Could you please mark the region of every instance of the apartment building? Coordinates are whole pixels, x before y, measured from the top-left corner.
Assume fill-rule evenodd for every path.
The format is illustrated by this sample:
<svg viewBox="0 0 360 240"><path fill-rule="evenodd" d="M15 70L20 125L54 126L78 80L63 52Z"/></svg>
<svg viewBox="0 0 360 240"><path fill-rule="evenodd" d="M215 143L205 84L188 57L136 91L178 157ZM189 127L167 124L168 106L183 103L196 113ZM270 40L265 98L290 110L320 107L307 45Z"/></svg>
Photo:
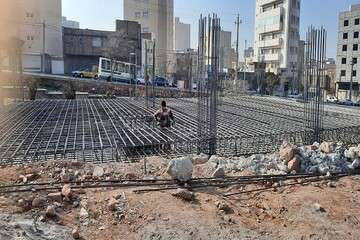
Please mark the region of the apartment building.
<svg viewBox="0 0 360 240"><path fill-rule="evenodd" d="M175 50L178 51L183 51L188 49L192 46L190 46L191 32L191 25L189 24L183 23L179 20L181 19L177 17L175 19Z"/></svg>
<svg viewBox="0 0 360 240"><path fill-rule="evenodd" d="M301 0L256 0L255 32L254 55L254 61L265 63L265 72L272 72L280 75L281 79L281 91L286 92L291 90L291 86L297 82L298 74L293 74L294 68L298 67L299 35L300 11Z"/></svg>
<svg viewBox="0 0 360 240"><path fill-rule="evenodd" d="M357 100L359 93L359 89L360 75L358 63L358 59L360 59L360 39L359 35L360 29L360 4L350 6L350 10L339 13L338 32L337 55L336 63L337 93L339 98L345 99L350 97L350 85L351 79L353 82L352 86L353 88L353 100Z"/></svg>
<svg viewBox="0 0 360 240"><path fill-rule="evenodd" d="M62 19L62 26L66 28L72 28L79 29L80 27L80 23L76 21L67 19L68 18L63 16Z"/></svg>
<svg viewBox="0 0 360 240"><path fill-rule="evenodd" d="M136 21L140 23L142 28L142 33L152 33L156 43L156 71L157 75L167 76L167 70L173 58L171 55L173 54L175 45L174 30L174 0L124 0L124 19L130 21Z"/></svg>
<svg viewBox="0 0 360 240"><path fill-rule="evenodd" d="M22 65L24 71L54 73L63 73L63 56L62 33L62 8L61 0L25 0L9 1L5 0L1 2L1 5L6 4L7 9L16 9L6 18L4 22L6 23L10 21L12 26L11 37L14 37L22 41L22 47L21 51L22 55Z"/></svg>

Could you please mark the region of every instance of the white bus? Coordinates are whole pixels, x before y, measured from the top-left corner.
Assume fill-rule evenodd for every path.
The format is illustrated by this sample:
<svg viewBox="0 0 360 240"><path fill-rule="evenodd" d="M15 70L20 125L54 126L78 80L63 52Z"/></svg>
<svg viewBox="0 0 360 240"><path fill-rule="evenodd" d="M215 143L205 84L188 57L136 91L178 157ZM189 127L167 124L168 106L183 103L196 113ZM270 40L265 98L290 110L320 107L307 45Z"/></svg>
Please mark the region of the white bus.
<svg viewBox="0 0 360 240"><path fill-rule="evenodd" d="M112 65L113 69L113 76L112 81L118 82L131 83L132 78L133 80L134 64L118 61L113 61ZM99 74L98 72L99 79L101 79L109 81L111 80L111 60L106 58L100 57L99 62L99 70L98 68Z"/></svg>

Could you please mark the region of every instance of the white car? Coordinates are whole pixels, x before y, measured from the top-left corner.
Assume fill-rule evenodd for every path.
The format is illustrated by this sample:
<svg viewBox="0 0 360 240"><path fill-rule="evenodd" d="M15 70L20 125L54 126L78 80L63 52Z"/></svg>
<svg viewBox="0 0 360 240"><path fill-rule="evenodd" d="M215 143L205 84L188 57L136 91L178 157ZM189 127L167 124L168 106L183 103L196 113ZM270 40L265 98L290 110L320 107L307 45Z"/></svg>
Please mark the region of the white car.
<svg viewBox="0 0 360 240"><path fill-rule="evenodd" d="M334 96L328 96L326 100L326 101L330 103L334 103L338 102L338 99Z"/></svg>

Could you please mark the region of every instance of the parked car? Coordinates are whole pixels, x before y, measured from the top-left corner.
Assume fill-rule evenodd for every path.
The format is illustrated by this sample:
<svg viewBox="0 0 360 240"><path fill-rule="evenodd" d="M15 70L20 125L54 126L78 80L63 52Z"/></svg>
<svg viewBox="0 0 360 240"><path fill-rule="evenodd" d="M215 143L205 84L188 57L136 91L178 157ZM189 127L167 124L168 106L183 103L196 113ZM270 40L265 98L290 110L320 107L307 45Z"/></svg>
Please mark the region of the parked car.
<svg viewBox="0 0 360 240"><path fill-rule="evenodd" d="M154 85L157 86L161 86L165 87L170 85L169 84L168 80L164 79L166 78L160 77L156 77L154 81Z"/></svg>
<svg viewBox="0 0 360 240"><path fill-rule="evenodd" d="M342 100L341 104L349 106L353 106L354 104L354 102L352 100L348 99L347 99L343 101Z"/></svg>
<svg viewBox="0 0 360 240"><path fill-rule="evenodd" d="M338 99L334 96L328 96L326 100L327 102L332 103L337 103L338 101Z"/></svg>
<svg viewBox="0 0 360 240"><path fill-rule="evenodd" d="M72 74L73 77L86 78L92 78L97 79L98 77L98 72L96 71L91 71L88 69L85 69L81 70L73 71Z"/></svg>

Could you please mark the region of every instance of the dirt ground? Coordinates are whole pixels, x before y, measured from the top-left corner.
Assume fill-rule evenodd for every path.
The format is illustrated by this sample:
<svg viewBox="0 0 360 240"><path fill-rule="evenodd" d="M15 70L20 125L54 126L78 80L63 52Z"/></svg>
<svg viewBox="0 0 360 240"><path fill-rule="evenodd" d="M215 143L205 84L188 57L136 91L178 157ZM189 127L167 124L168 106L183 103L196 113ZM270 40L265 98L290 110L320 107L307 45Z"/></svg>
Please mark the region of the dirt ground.
<svg viewBox="0 0 360 240"><path fill-rule="evenodd" d="M285 187L254 193L250 193L224 198L221 193L238 191L244 187L238 186L226 188L207 188L194 191L195 196L192 201L185 201L175 197L168 191L144 193L134 193L135 188L118 189L112 188L90 189L74 192L74 199L54 202L46 197L49 192L39 192L0 194L0 214L37 219L45 215L45 209L50 205L56 205L56 217L38 220L52 226L61 226L61 230L67 230L69 234L74 228L79 227L81 239L92 240L135 240L139 239L164 240L168 239L183 240L258 239L360 239L360 176L345 177L329 185L329 181ZM71 173L75 172L80 179L94 170L94 165L70 162L52 162L24 166L0 167L0 185L17 183L20 175L36 173L37 178L27 182L43 182L60 180L59 170ZM105 164L100 166L105 170L101 179L109 178L170 178L164 173L167 164L166 160L155 157L147 160L148 175L143 174L143 162L130 164ZM47 239L60 240L61 237L45 235L38 238L29 238L25 236L2 239ZM205 176L206 168L200 165L195 168L195 177ZM116 210L110 210L108 202L113 197L118 199ZM39 206L32 206L35 198L45 198L44 203ZM225 204L229 210L219 210L219 203ZM263 187L254 185L245 187L245 189ZM5 231L7 224L17 220L4 221ZM0 232L0 237L12 234ZM24 202L30 202L30 206L20 205ZM9 227L9 231L14 231Z"/></svg>

